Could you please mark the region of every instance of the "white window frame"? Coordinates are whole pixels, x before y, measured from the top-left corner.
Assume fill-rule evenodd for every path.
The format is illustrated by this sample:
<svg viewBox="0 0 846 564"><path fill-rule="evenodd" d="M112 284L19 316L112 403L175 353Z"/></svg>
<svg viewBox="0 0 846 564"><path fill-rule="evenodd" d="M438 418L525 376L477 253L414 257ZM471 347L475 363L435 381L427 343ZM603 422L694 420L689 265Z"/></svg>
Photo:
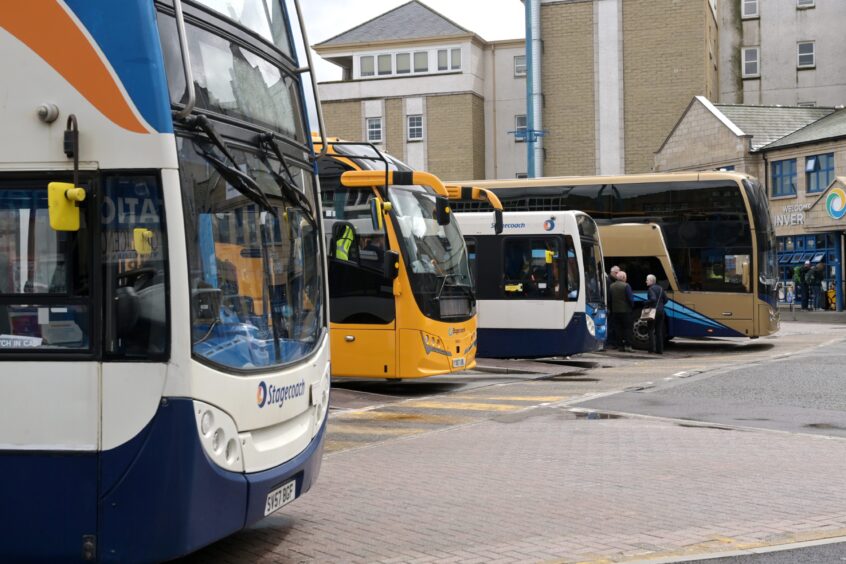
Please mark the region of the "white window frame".
<svg viewBox="0 0 846 564"><path fill-rule="evenodd" d="M367 77L376 76L376 58L372 55L367 55L359 57L359 75L362 77ZM372 73L365 74L363 66L365 58L371 60L372 69Z"/></svg>
<svg viewBox="0 0 846 564"><path fill-rule="evenodd" d="M815 41L801 41L797 43L797 69L808 69L815 68L816 64L816 58ZM803 55L801 52L801 47L804 45L810 45L812 48L810 54L812 60L810 63L802 64L801 59ZM804 56L808 56L808 53L805 53Z"/></svg>
<svg viewBox="0 0 846 564"><path fill-rule="evenodd" d="M797 4L796 5L797 9L803 9L814 8L815 6L815 0L797 0Z"/></svg>
<svg viewBox="0 0 846 564"><path fill-rule="evenodd" d="M750 19L759 17L759 0L741 0L742 4L741 5L742 19ZM747 7L753 7L753 10L747 11Z"/></svg>
<svg viewBox="0 0 846 564"><path fill-rule="evenodd" d="M413 69L413 64L412 57L411 53L407 52L403 52L395 54L395 66L394 66L396 74L400 75L405 74L411 74ZM402 55L408 58L408 69L400 72L399 64L399 60Z"/></svg>
<svg viewBox="0 0 846 564"><path fill-rule="evenodd" d="M412 56L412 65L413 73L428 73L430 65L429 64L429 51L415 51ZM417 61L418 55L425 55L426 59L426 69L422 70L417 70Z"/></svg>
<svg viewBox="0 0 846 564"><path fill-rule="evenodd" d="M745 47L741 49L741 68L742 78L759 78L761 69L760 47ZM747 73L747 58L746 56L747 52L755 52L755 57L756 73Z"/></svg>
<svg viewBox="0 0 846 564"><path fill-rule="evenodd" d="M449 51L449 67L451 71L461 70L461 59L462 57L460 48L451 48ZM457 52L458 58L458 64L454 66L454 59Z"/></svg>
<svg viewBox="0 0 846 564"><path fill-rule="evenodd" d="M382 117L367 117L365 120L365 130L366 138L369 143L381 144L383 140L383 130ZM371 132L375 132L378 131L378 139L374 137L371 137ZM378 124L378 128L371 128L371 124Z"/></svg>
<svg viewBox="0 0 846 564"><path fill-rule="evenodd" d="M377 76L388 76L393 74L393 58L391 54L383 54L376 55L376 68L375 68ZM380 67L380 63L386 60L388 61L388 68L387 72L382 72Z"/></svg>
<svg viewBox="0 0 846 564"><path fill-rule="evenodd" d="M423 116L421 114L407 115L407 141L411 142L424 140ZM412 120L417 121L419 118L419 124L412 125ZM413 132L415 132L419 131L419 135L413 135Z"/></svg>
<svg viewBox="0 0 846 564"><path fill-rule="evenodd" d="M525 55L518 55L514 57L514 77L523 77L527 76L527 63ZM522 58L522 63L518 62ZM522 67L522 71L520 70Z"/></svg>
<svg viewBox="0 0 846 564"><path fill-rule="evenodd" d="M436 51L437 68L436 66L438 72L443 72L449 70L449 49L440 49ZM441 63L441 59L443 56L443 66Z"/></svg>
<svg viewBox="0 0 846 564"><path fill-rule="evenodd" d="M522 129L527 131L528 127L527 114L516 114L515 117L515 132ZM515 134L515 142L525 142L525 139L521 139ZM520 123L521 118L524 123L520 127L519 121Z"/></svg>

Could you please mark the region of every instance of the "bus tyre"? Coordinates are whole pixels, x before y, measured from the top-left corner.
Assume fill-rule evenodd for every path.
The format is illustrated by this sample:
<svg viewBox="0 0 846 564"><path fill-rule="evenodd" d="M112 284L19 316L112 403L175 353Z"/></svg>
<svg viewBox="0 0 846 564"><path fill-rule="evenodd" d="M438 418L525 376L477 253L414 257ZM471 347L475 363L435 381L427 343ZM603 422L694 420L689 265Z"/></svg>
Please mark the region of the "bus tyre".
<svg viewBox="0 0 846 564"><path fill-rule="evenodd" d="M633 341L632 346L637 349L644 350L649 350L649 333L648 322L639 318L640 312L636 311L637 317L634 321L632 332Z"/></svg>

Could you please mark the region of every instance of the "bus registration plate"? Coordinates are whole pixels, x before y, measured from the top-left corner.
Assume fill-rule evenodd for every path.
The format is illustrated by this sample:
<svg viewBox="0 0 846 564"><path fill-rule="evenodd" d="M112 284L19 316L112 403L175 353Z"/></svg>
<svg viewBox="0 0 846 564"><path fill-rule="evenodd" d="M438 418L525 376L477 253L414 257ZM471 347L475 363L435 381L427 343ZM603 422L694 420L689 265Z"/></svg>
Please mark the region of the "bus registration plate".
<svg viewBox="0 0 846 564"><path fill-rule="evenodd" d="M465 367L466 363L464 358L458 358L452 360L452 367L455 368L461 368Z"/></svg>
<svg viewBox="0 0 846 564"><path fill-rule="evenodd" d="M264 515L266 516L276 511L294 499L296 494L296 480L291 480L280 487L270 492L267 497Z"/></svg>

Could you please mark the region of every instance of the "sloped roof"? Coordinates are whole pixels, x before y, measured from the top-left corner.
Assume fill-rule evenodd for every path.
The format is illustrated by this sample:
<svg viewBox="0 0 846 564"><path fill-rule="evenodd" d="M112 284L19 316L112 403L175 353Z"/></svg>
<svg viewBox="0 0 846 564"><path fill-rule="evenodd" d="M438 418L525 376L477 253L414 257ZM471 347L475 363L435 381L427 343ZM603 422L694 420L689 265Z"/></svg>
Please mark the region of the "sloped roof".
<svg viewBox="0 0 846 564"><path fill-rule="evenodd" d="M325 47L358 44L385 41L397 41L460 35L473 35L470 31L460 26L417 0L411 1L331 38L319 43L314 47Z"/></svg>
<svg viewBox="0 0 846 564"><path fill-rule="evenodd" d="M751 136L751 151L756 151L825 117L834 112L834 108L818 107L762 106L719 104L713 104L717 109L746 134Z"/></svg>
<svg viewBox="0 0 846 564"><path fill-rule="evenodd" d="M840 109L770 144L765 147L767 150L800 144L821 141L827 139L842 137L846 137L846 109Z"/></svg>

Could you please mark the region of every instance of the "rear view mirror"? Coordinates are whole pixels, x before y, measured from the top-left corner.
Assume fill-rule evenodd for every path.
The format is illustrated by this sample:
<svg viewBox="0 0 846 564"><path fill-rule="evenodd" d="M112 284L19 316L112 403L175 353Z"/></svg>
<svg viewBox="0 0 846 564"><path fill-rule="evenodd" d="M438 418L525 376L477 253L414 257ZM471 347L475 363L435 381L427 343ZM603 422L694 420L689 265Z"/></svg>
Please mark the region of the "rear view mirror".
<svg viewBox="0 0 846 564"><path fill-rule="evenodd" d="M73 183L52 182L48 183L48 202L50 226L54 231L80 231L80 214L78 203L84 201L86 194L85 189L77 187Z"/></svg>
<svg viewBox="0 0 846 564"><path fill-rule="evenodd" d="M449 205L449 201L447 198L440 196L436 196L436 217L439 225L448 225L451 221L451 210Z"/></svg>
<svg viewBox="0 0 846 564"><path fill-rule="evenodd" d="M383 231L383 207L382 202L379 198L371 197L369 201L371 221L373 229L377 231Z"/></svg>
<svg viewBox="0 0 846 564"><path fill-rule="evenodd" d="M384 253L384 269L385 277L390 280L393 280L397 278L399 274L399 269L400 257L397 251L389 250Z"/></svg>
<svg viewBox="0 0 846 564"><path fill-rule="evenodd" d="M504 226L503 218L503 214L502 210L498 209L494 211L495 215L495 219L494 226L495 234L499 235L502 233Z"/></svg>

